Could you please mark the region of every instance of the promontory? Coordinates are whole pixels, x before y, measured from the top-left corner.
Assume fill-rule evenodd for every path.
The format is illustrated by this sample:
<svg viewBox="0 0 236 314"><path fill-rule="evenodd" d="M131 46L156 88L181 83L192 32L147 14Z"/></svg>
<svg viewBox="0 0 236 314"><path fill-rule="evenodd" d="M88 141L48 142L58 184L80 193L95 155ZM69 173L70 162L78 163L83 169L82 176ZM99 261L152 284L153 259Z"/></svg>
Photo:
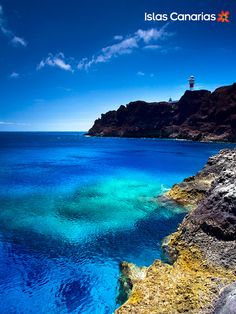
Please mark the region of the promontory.
<svg viewBox="0 0 236 314"><path fill-rule="evenodd" d="M178 101L160 102L149 103L142 101L132 102L125 106L120 106L118 110L113 110L101 115L101 118L97 119L92 127L88 132L89 136L118 137L136 137L188 139L198 141L227 141L236 142L236 83L231 85L218 88L213 92L206 90L186 91L182 97Z"/></svg>

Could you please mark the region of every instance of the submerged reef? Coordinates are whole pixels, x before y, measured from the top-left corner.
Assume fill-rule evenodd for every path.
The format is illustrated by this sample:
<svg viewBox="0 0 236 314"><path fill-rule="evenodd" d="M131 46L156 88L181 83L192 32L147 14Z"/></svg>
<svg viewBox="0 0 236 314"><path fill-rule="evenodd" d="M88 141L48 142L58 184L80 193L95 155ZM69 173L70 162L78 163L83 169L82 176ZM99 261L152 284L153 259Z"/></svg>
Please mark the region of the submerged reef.
<svg viewBox="0 0 236 314"><path fill-rule="evenodd" d="M165 195L165 199L171 199L190 208L189 212L186 216L176 232L167 237L163 242L163 248L169 258L169 264L157 260L149 267L138 270L136 266L123 262L121 266L121 287L125 287L128 300L117 310L115 314L153 314L161 313L171 314L180 313L203 314L227 314L236 313L236 207L236 150L225 149L218 154L210 158L204 168L194 176L186 179L181 183L176 185Z"/></svg>
<svg viewBox="0 0 236 314"><path fill-rule="evenodd" d="M141 137L158 138L186 139L198 141L236 141L236 82L232 85L218 88L212 93L206 90L186 91L180 100L172 102L157 102L149 103L142 101L132 102L125 106L121 105L119 109L102 114L101 118L96 120L92 128L88 131L88 135L95 136L133 137L137 138Z"/></svg>

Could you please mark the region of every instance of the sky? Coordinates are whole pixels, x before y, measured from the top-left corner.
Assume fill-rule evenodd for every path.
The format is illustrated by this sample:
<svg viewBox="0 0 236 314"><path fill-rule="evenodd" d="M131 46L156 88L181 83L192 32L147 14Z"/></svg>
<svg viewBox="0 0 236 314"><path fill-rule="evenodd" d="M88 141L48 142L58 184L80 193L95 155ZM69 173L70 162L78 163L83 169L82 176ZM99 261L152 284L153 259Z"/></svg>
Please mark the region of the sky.
<svg viewBox="0 0 236 314"><path fill-rule="evenodd" d="M231 84L236 81L236 4L234 0L227 1L211 0L87 0L52 0L48 1L30 0L0 0L0 131L87 131L101 114L134 100L157 101L180 98L188 87L188 77L193 74L196 79L196 89L208 89L213 91L217 87ZM168 14L172 12L192 14L202 12L216 15L223 10L230 12L228 24L214 21L145 21L145 13Z"/></svg>

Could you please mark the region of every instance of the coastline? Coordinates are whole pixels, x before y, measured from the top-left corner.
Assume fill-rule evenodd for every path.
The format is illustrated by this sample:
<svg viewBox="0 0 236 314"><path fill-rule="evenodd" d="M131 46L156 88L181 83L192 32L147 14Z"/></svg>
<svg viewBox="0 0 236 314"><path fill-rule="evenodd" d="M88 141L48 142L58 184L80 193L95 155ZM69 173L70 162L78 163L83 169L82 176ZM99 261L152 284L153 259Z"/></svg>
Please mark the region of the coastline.
<svg viewBox="0 0 236 314"><path fill-rule="evenodd" d="M236 147L236 141L231 141L225 140L225 141L203 140L198 140L188 139L182 138L184 139L178 138L167 138L149 137L129 137L111 136L102 136L96 135L84 134L85 137L92 138L106 138L123 139L139 139L150 140L167 141L171 141L176 142L174 141L183 142L201 143L212 144L224 144L235 145ZM80 132L81 131L77 132L80 133Z"/></svg>
<svg viewBox="0 0 236 314"><path fill-rule="evenodd" d="M149 267L145 269L141 269L131 264L125 262L121 264L121 281L126 289L129 298L121 307L117 309L116 314L135 313L181 313L186 312L199 314L230 313L230 309L236 304L235 298L230 298L233 290L235 294L236 271L235 273L236 259L235 218L233 210L236 200L233 193L232 186L235 182L236 174L234 167L236 160L236 150L224 149L218 154L210 158L204 168L194 176L186 179L166 193L163 201L170 199L191 209L177 230L163 241L163 249L169 258L170 265L157 260ZM221 298L224 298L225 312L220 312L223 305L219 305ZM228 211L224 208L229 207Z"/></svg>
<svg viewBox="0 0 236 314"><path fill-rule="evenodd" d="M135 101L121 106L116 110L108 111L95 121L87 134L94 136L108 137L149 138L156 138L183 139L196 141L217 142L236 142L236 123L235 106L236 82L231 85L219 87L213 92L206 90L186 90L182 97L174 103L165 101L155 102Z"/></svg>

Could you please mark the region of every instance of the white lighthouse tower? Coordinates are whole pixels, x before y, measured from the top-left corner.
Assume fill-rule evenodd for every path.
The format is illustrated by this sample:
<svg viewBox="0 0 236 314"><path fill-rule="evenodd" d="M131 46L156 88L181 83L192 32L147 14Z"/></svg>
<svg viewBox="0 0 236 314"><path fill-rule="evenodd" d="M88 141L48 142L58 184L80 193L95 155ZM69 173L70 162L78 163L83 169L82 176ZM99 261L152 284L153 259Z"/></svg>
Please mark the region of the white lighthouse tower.
<svg viewBox="0 0 236 314"><path fill-rule="evenodd" d="M191 78L188 79L189 84L189 88L191 92L192 91L194 90L195 80L194 76L193 75L189 77Z"/></svg>

